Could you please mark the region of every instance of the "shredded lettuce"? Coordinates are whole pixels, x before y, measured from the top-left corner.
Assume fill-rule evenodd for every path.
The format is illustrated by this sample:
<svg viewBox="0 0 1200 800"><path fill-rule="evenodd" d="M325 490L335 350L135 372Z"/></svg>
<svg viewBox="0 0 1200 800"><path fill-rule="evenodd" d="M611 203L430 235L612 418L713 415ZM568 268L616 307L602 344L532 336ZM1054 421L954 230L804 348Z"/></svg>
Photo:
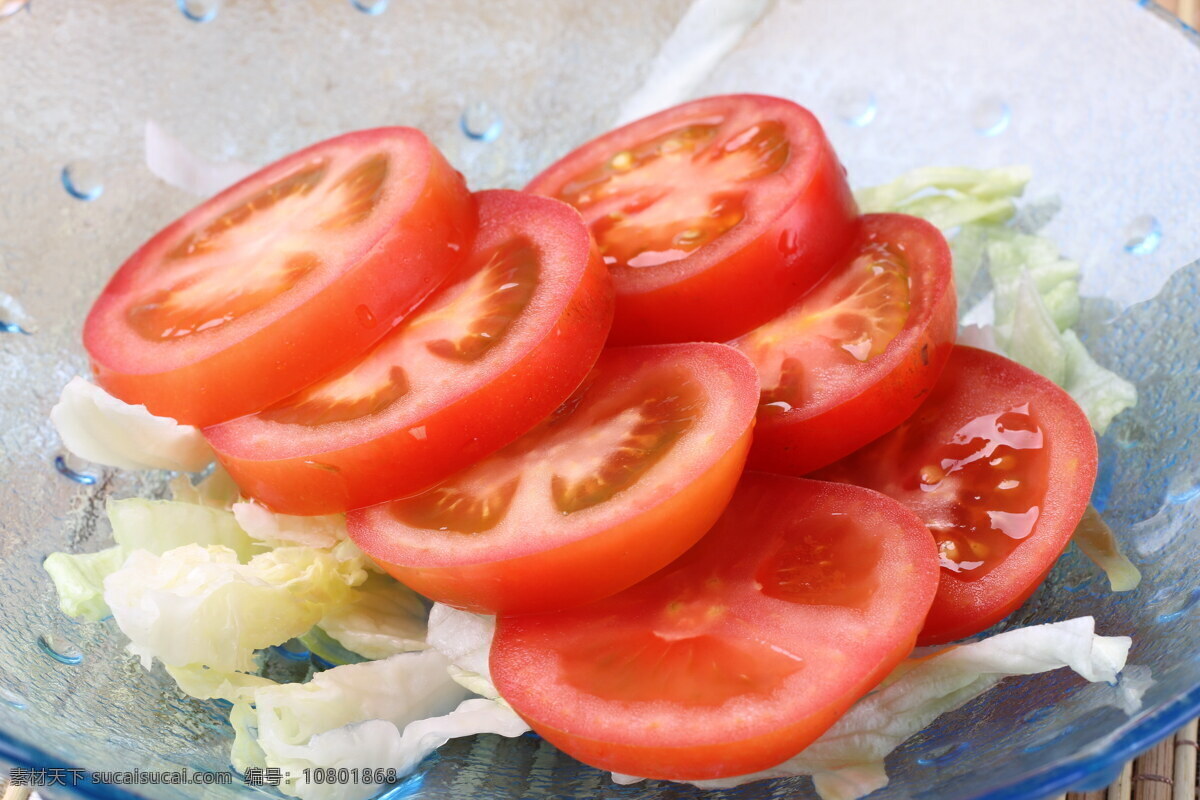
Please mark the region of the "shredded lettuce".
<svg viewBox="0 0 1200 800"><path fill-rule="evenodd" d="M1123 668L1132 642L1128 637L1096 636L1093 617L1082 617L1066 621L1011 630L974 643L951 647L927 658L907 660L884 681L879 688L859 701L815 743L779 766L755 774L694 783L701 788L726 788L768 778L812 775L818 794L825 800L856 800L888 784L884 761L892 751L943 713L958 708L1009 676L1034 674L1068 667L1090 682L1114 682ZM614 774L617 783L632 783L642 779Z"/></svg>
<svg viewBox="0 0 1200 800"><path fill-rule="evenodd" d="M254 651L304 634L321 619L327 607L347 602L351 587L364 582L367 573L325 551L299 547L283 547L253 557L247 564L240 563L236 552L228 547L190 544L158 555L135 549L121 567L104 580L104 597L120 629L130 640L129 650L148 668L153 658L172 666L204 665L223 672L254 670Z"/></svg>
<svg viewBox="0 0 1200 800"><path fill-rule="evenodd" d="M427 637L429 646L443 653L451 662L448 670L452 678L471 692L509 706L500 697L491 679L489 667L489 656L491 644L495 631L495 618L459 610L436 602L430 612Z"/></svg>
<svg viewBox="0 0 1200 800"><path fill-rule="evenodd" d="M140 550L159 555L184 544L217 545L230 548L244 564L260 549L239 527L232 513L216 508L174 501L160 501L131 498L107 501L106 510L117 544L100 552L80 554L52 553L42 564L55 583L61 609L69 616L94 621L107 617L110 612L103 598L103 581L110 574L120 568L133 551Z"/></svg>
<svg viewBox="0 0 1200 800"><path fill-rule="evenodd" d="M466 691L447 675L448 660L439 651L431 650L395 655L384 660L338 667L318 674L304 684L283 684L260 687L236 700L230 719L235 728L234 766L243 770L249 766L280 767L285 777L282 790L306 800L363 800L376 794L381 784L337 785L304 782L304 768L395 768L400 775L411 771L423 758L450 738L488 732L514 737L529 729L514 713L486 699L466 700Z"/></svg>
<svg viewBox="0 0 1200 800"><path fill-rule="evenodd" d="M121 546L113 546L97 552L74 554L59 552L53 553L44 560L43 567L50 576L57 592L60 609L68 616L85 620L98 621L109 616L110 612L103 598L103 581L105 577L120 568L128 554Z"/></svg>
<svg viewBox="0 0 1200 800"><path fill-rule="evenodd" d="M387 575L374 574L352 592L346 602L327 608L318 623L319 629L347 650L369 659L383 659L399 653L426 648L426 607L417 594Z"/></svg>
<svg viewBox="0 0 1200 800"><path fill-rule="evenodd" d="M959 298L965 300L976 295L981 274L991 281L990 319L982 320L977 306L968 310L963 322L995 324L993 334L985 340L996 350L1055 381L1072 395L1098 433L1104 434L1115 415L1137 403L1134 385L1096 363L1072 329L1080 317L1079 264L1062 257L1053 241L1006 224L1016 213L1015 198L1022 194L1031 174L1025 167L1004 167L995 169L929 168L914 170L885 185L859 191L856 196L863 211L908 213L928 219L951 237Z"/></svg>
<svg viewBox="0 0 1200 800"><path fill-rule="evenodd" d="M265 507L252 501L233 503L232 511L240 526L252 537L275 546L288 544L322 548L330 548L347 538L345 514L318 516L296 516L273 513Z"/></svg>
<svg viewBox="0 0 1200 800"><path fill-rule="evenodd" d="M194 483L189 475L178 475L171 479L169 486L174 500L181 502L218 508L229 511L240 498L240 490L227 471L219 464L214 464L210 472Z"/></svg>
<svg viewBox="0 0 1200 800"><path fill-rule="evenodd" d="M59 400L50 413L51 420L68 451L87 461L123 469L162 469L192 472L201 470L214 459L213 453L196 427L180 424L172 419L152 415L144 405L133 406L116 399L101 388L76 376L64 387Z"/></svg>
<svg viewBox="0 0 1200 800"><path fill-rule="evenodd" d="M1089 506L1073 535L1072 541L1088 558L1105 572L1113 592L1124 592L1136 589L1141 580L1141 573L1122 551L1120 545L1109 526L1104 522L1099 513L1093 506Z"/></svg>

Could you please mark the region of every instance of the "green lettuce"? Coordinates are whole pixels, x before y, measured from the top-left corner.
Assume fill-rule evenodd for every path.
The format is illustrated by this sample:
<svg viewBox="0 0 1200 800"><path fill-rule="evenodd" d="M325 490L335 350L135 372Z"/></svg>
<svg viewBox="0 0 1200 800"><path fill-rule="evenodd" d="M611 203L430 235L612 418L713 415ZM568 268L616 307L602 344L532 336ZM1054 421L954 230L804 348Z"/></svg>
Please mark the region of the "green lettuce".
<svg viewBox="0 0 1200 800"><path fill-rule="evenodd" d="M1079 264L1061 256L1053 240L1008 225L1017 212L1016 201L1029 181L1030 171L1023 166L986 169L929 167L912 171L885 185L862 190L855 194L864 212L898 212L923 217L943 230L950 239L960 302L975 294L982 276L991 281L991 293L984 301L986 314L994 328L994 341L998 351L1057 382L1077 401L1098 433L1104 434L1115 415L1137 403L1135 386L1097 363L1072 329L1080 315ZM977 324L976 309L964 309Z"/></svg>
<svg viewBox="0 0 1200 800"><path fill-rule="evenodd" d="M331 552L302 547L277 548L241 563L236 552L227 546L189 544L157 555L145 550L134 550L121 567L104 580L104 597L120 629L130 640L129 651L140 658L147 669L154 658L170 666L203 665L220 672L253 672L255 651L302 635L315 625L329 608L348 601L352 588L366 580L366 573L351 562L340 561Z"/></svg>
<svg viewBox="0 0 1200 800"><path fill-rule="evenodd" d="M239 527L233 514L222 509L185 502L132 498L107 501L106 510L116 545L95 553L71 554L60 552L51 554L42 564L54 582L59 598L60 608L69 616L95 622L110 615L109 609L103 598L103 580L121 566L132 552L139 549L157 556L184 544L213 545L226 547L233 551L240 562L244 563L263 547L257 544Z"/></svg>

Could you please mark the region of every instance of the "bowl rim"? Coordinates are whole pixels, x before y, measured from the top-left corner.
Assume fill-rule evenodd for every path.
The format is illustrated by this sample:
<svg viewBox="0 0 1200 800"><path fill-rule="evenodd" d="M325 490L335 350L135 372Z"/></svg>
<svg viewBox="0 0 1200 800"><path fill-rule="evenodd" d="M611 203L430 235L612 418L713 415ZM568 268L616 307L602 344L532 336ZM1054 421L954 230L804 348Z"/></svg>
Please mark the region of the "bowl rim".
<svg viewBox="0 0 1200 800"><path fill-rule="evenodd" d="M1071 791L1091 791L1101 789L1117 779L1124 764L1177 730L1190 720L1200 716L1200 684L1188 691L1144 712L1076 755L1020 775L1002 786L973 796L973 800L1038 800ZM35 770L76 770L80 769L47 751L13 735L10 730L0 729L0 765ZM75 797L99 800L145 800L148 796L114 784L93 783L88 780L58 789ZM1200 31L1192 27L1154 0L1130 0L1138 6L1178 29L1195 47L1200 48ZM405 784L401 783L377 796L393 798L392 791ZM237 778L241 774L231 766L227 769ZM436 750L422 764L437 758ZM419 764L413 774L420 774L421 768Z"/></svg>

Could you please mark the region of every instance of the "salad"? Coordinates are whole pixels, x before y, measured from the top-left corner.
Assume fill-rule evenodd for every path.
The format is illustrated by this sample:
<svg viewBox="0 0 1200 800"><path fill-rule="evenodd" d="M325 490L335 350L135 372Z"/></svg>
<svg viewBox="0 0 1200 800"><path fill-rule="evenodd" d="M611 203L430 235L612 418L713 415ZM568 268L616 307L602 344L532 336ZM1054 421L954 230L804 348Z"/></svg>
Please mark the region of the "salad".
<svg viewBox="0 0 1200 800"><path fill-rule="evenodd" d="M1073 537L1110 576L1114 591L1136 587L1138 576L1088 503L1097 462L1095 434L1136 401L1134 386L1097 364L1071 329L1079 314L1078 269L1022 215L1016 201L1031 177L1026 169L926 168L856 194L815 117L782 98L733 94L694 101L626 125L578 148L518 191L471 191L421 132L401 127L349 133L288 156L206 201L148 241L112 277L83 326L95 382L73 378L50 415L68 448L82 459L126 469L172 469L171 500L108 500L115 545L93 554L54 553L45 563L67 615L97 621L111 617L147 670L158 662L189 696L229 701L235 768L280 768L284 791L302 798L369 797L454 736L534 733L620 782L662 778L713 787L808 773L826 800L857 798L887 784L883 757L934 719L1011 676L1068 667L1090 682L1117 679L1131 640L1097 633L1089 616L975 638L1028 599ZM309 650L315 664L303 681L282 684L263 674L264 654L277 647Z"/></svg>

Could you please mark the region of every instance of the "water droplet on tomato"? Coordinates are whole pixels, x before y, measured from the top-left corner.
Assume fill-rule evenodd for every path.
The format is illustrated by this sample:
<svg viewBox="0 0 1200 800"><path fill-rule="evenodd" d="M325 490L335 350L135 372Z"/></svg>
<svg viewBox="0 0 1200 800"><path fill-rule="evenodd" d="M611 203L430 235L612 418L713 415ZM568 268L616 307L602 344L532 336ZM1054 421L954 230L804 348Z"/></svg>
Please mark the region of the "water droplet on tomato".
<svg viewBox="0 0 1200 800"><path fill-rule="evenodd" d="M39 636L37 640L37 646L47 655L63 664L74 665L81 663L84 657L80 648L67 638L57 633L47 633Z"/></svg>
<svg viewBox="0 0 1200 800"><path fill-rule="evenodd" d="M96 475L86 470L81 460L69 453L57 455L54 461L55 468L62 476L82 485L94 485L97 481Z"/></svg>
<svg viewBox="0 0 1200 800"><path fill-rule="evenodd" d="M373 16L382 14L387 8L389 4L389 0L349 0L351 6L362 13Z"/></svg>
<svg viewBox="0 0 1200 800"><path fill-rule="evenodd" d="M92 162L85 160L77 160L63 167L60 174L60 179L63 187L73 198L84 201L92 201L97 199L102 195L104 188L97 168Z"/></svg>
<svg viewBox="0 0 1200 800"><path fill-rule="evenodd" d="M1008 128L1011 121L1011 109L1007 102L997 97L989 97L983 99L976 105L971 114L973 126L978 133L984 136L996 136L1002 133Z"/></svg>
<svg viewBox="0 0 1200 800"><path fill-rule="evenodd" d="M205 23L212 21L217 15L220 9L220 0L177 0L177 6L182 15L192 22Z"/></svg>
<svg viewBox="0 0 1200 800"><path fill-rule="evenodd" d="M375 326L377 322L376 317L366 305L360 305L356 307L355 313L358 319L363 326L367 328L371 328Z"/></svg>
<svg viewBox="0 0 1200 800"><path fill-rule="evenodd" d="M1145 255L1153 252L1157 249L1161 242L1163 234L1161 224L1155 216L1147 214L1139 216L1128 223L1124 231L1125 242L1124 249L1128 252L1135 255Z"/></svg>
<svg viewBox="0 0 1200 800"><path fill-rule="evenodd" d="M856 127L864 127L872 123L877 116L878 108L877 101L874 93L864 89L849 89L839 95L835 102L837 115L846 123Z"/></svg>
<svg viewBox="0 0 1200 800"><path fill-rule="evenodd" d="M0 0L0 20L14 15L20 11L30 8L30 0Z"/></svg>
<svg viewBox="0 0 1200 800"><path fill-rule="evenodd" d="M469 104L461 116L460 125L463 132L466 136L474 140L486 142L491 142L498 138L503 128L503 121L497 112L486 102L480 101Z"/></svg>
<svg viewBox="0 0 1200 800"><path fill-rule="evenodd" d="M336 474L336 473L340 473L340 468L336 466L313 460L305 460L303 463L307 466L324 471Z"/></svg>

